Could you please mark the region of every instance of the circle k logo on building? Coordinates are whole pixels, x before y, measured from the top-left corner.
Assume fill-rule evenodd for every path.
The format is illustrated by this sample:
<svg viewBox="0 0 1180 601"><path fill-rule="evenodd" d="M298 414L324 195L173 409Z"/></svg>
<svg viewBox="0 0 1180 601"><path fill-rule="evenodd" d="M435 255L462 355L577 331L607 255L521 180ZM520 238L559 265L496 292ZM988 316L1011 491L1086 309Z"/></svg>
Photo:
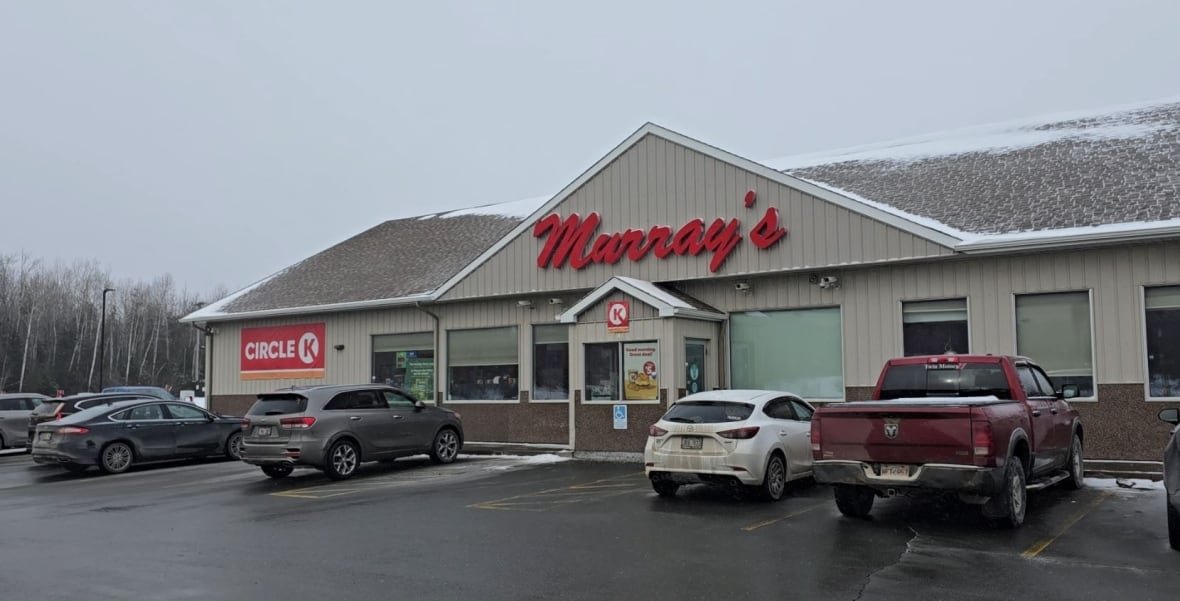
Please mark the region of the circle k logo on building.
<svg viewBox="0 0 1180 601"><path fill-rule="evenodd" d="M241 379L299 379L324 377L325 323L257 328L243 328L241 338Z"/></svg>
<svg viewBox="0 0 1180 601"><path fill-rule="evenodd" d="M615 301L609 301L607 305L607 314L606 318L608 331L613 332L627 332L629 329L629 301L617 300Z"/></svg>

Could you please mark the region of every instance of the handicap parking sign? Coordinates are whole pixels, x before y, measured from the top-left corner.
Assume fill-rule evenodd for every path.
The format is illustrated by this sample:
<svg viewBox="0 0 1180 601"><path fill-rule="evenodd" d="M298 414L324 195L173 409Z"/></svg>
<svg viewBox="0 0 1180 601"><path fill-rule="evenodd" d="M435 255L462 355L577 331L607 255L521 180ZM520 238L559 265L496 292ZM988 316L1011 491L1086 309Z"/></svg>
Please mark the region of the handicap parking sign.
<svg viewBox="0 0 1180 601"><path fill-rule="evenodd" d="M627 405L617 404L613 406L613 428L617 430L623 430L627 429Z"/></svg>

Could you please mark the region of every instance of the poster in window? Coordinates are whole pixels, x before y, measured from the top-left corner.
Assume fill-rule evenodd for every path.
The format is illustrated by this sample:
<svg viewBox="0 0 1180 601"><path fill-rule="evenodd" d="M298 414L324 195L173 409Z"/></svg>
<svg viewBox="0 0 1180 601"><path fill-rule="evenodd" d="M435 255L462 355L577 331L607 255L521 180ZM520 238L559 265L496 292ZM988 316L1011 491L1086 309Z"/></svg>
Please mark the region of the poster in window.
<svg viewBox="0 0 1180 601"><path fill-rule="evenodd" d="M659 382L657 369L658 359L658 343L651 342L623 344L624 390L624 400L632 401L651 400L658 400Z"/></svg>
<svg viewBox="0 0 1180 601"><path fill-rule="evenodd" d="M404 388L419 400L430 401L434 399L433 385L434 381L434 363L433 358L426 358L412 357L406 361Z"/></svg>

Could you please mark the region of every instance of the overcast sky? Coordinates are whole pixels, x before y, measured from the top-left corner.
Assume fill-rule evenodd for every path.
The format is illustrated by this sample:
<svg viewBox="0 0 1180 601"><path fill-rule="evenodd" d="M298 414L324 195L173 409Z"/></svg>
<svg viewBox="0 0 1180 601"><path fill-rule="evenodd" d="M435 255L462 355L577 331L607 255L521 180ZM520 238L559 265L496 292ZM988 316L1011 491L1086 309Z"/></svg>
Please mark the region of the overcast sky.
<svg viewBox="0 0 1180 601"><path fill-rule="evenodd" d="M944 129L1076 109L1099 107L1180 95L1180 3L1161 1L985 2L656 2L622 1L564 2L208 2L72 2L9 0L0 6L0 255L24 251L50 260L94 257L120 277L151 278L168 272L192 291L238 288L385 220L446 209L553 194L648 120L756 160L885 140Z"/></svg>

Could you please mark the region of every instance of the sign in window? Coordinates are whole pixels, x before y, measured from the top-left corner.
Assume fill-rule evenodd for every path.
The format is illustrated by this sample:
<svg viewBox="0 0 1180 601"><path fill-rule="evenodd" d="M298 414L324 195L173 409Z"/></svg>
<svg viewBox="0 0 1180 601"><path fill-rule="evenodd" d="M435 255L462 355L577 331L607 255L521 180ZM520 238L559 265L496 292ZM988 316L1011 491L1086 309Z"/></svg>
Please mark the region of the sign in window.
<svg viewBox="0 0 1180 601"><path fill-rule="evenodd" d="M733 387L787 391L808 399L839 399L844 398L841 313L839 308L821 308L778 311L760 311L731 314L731 362Z"/></svg>
<svg viewBox="0 0 1180 601"><path fill-rule="evenodd" d="M1043 294L1022 295L1016 296L1016 320L1017 354L1030 358L1044 369L1052 381L1054 389L1059 392L1064 384L1072 384L1078 387L1080 397L1095 397L1091 325L1090 300L1088 292L1070 292Z"/></svg>

